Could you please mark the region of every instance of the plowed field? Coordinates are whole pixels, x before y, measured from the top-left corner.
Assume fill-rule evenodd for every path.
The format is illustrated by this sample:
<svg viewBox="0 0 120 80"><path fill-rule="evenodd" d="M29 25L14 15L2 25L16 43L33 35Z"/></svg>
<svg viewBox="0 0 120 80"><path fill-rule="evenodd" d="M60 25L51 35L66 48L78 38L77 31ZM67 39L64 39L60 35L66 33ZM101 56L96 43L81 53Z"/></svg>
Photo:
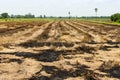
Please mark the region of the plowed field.
<svg viewBox="0 0 120 80"><path fill-rule="evenodd" d="M0 80L119 80L120 78L120 26L101 24L91 22L75 20L57 20L55 21L36 21L30 22L32 21L24 22L1 22L0 25Z"/></svg>

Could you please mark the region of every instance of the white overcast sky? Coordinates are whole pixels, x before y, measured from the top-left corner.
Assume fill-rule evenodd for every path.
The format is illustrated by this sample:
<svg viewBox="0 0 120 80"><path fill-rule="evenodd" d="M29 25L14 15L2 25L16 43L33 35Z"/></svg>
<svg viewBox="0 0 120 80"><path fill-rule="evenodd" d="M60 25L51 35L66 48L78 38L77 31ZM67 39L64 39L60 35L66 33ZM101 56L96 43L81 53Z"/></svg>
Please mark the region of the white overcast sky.
<svg viewBox="0 0 120 80"><path fill-rule="evenodd" d="M111 14L120 12L120 0L1 0L0 3L0 13L4 12L8 12L10 14L21 14L32 13L38 16L39 15L44 15L44 14L48 16L66 16L68 15L68 11L70 11L72 16L93 16L95 15L94 8L98 8L99 9L98 11L98 15L101 16L110 16Z"/></svg>

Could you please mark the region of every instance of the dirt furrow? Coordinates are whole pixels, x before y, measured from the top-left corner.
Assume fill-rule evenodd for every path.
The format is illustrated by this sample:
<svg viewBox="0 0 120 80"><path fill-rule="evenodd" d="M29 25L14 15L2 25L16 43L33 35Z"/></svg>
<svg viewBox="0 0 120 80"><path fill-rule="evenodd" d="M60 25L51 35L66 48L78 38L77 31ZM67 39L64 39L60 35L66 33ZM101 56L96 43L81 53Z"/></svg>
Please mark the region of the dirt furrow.
<svg viewBox="0 0 120 80"><path fill-rule="evenodd" d="M74 26L76 29L78 29L82 31L87 35L88 35L87 37L84 38L88 40L91 40L90 43L91 41L94 41L94 42L106 42L106 39L109 39L105 37L102 36L96 33L96 34L93 31L90 30L90 28L87 28L82 25L79 25L79 26L73 23L67 22L68 24L70 24L71 26ZM88 36L90 36L88 37ZM88 39L87 38L88 38Z"/></svg>
<svg viewBox="0 0 120 80"><path fill-rule="evenodd" d="M67 24L65 23L67 22L62 22L61 25L62 26L67 29L63 30L62 29L62 33L63 37L62 35L61 39L64 39L68 42L80 42L84 37L83 33L84 35L84 33L76 31L74 28ZM66 31L65 32L65 30L66 30Z"/></svg>
<svg viewBox="0 0 120 80"><path fill-rule="evenodd" d="M53 30L54 26L55 28L58 22L53 22L49 25L47 25L47 26L40 35L36 36L34 39L39 41L40 42L46 42L50 37L54 37L50 35L54 35L54 33L55 29L54 28ZM53 31L53 32L50 31L54 30Z"/></svg>
<svg viewBox="0 0 120 80"><path fill-rule="evenodd" d="M80 33L82 33L84 37L81 42L91 42L93 40L93 36L89 34L88 33L87 31L81 28L76 26L76 25L73 24L68 21L66 21L66 25L67 24L72 27L77 31Z"/></svg>
<svg viewBox="0 0 120 80"><path fill-rule="evenodd" d="M12 32L11 36L4 36L3 34L3 37L0 37L1 38L0 41L1 43L0 44L13 44L17 43L15 44L25 41L26 38L30 38L33 33L31 32L36 32L37 30L41 28L41 26L40 25L46 24L44 23L41 24L39 24L39 26L31 26L30 28L29 24L26 28L26 26L22 27L25 29L23 30L22 30L18 28L17 30L15 29L16 30L11 30L11 34ZM9 31L7 32L8 34L6 35L9 35ZM13 33L14 33L14 34L13 35Z"/></svg>
<svg viewBox="0 0 120 80"><path fill-rule="evenodd" d="M104 37L108 38L108 41L110 41L110 40L114 42L119 42L120 36L119 37L120 31L119 32L120 28L112 25L100 24L98 24L93 22L89 22L85 21L87 22L83 21L72 21L76 23L75 24L83 25L83 26L91 28L91 31L98 32L98 34L103 36ZM92 30L92 28L93 28L93 29Z"/></svg>

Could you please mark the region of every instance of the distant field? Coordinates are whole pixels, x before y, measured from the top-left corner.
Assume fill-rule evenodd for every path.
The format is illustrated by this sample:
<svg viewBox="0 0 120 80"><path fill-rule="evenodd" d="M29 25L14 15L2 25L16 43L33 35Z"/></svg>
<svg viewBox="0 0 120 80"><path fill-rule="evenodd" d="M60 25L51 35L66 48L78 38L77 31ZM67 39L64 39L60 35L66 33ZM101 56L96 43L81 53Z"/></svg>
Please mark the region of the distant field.
<svg viewBox="0 0 120 80"><path fill-rule="evenodd" d="M36 21L49 21L62 20L75 20L86 21L98 23L106 24L110 25L108 24L112 25L116 25L120 26L120 23L116 22L113 22L109 19L111 18L70 18L72 19L64 18L13 18L15 19L10 18L6 19L8 20L4 19L0 19L0 22L14 22L12 21L19 22L23 22Z"/></svg>
<svg viewBox="0 0 120 80"><path fill-rule="evenodd" d="M10 18L6 19L8 20L4 19L0 19L0 22L4 22L8 21L6 22L18 21L18 22L21 21L41 21L46 20L51 21L52 20L56 20L56 18L13 18L15 19Z"/></svg>
<svg viewBox="0 0 120 80"><path fill-rule="evenodd" d="M109 19L111 18L81 18L80 20L93 22L101 23L106 24L119 25L120 25L120 23L116 22L113 22Z"/></svg>

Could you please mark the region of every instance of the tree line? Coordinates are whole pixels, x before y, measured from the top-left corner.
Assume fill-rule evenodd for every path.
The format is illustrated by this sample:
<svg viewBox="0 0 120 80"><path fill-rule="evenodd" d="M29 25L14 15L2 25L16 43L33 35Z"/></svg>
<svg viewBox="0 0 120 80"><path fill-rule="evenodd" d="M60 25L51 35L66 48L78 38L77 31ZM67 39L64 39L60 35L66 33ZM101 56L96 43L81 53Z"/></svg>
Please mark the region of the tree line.
<svg viewBox="0 0 120 80"><path fill-rule="evenodd" d="M23 15L12 15L14 14L10 15L7 13L2 13L0 16L0 18L35 18L35 15L34 15L30 13Z"/></svg>
<svg viewBox="0 0 120 80"><path fill-rule="evenodd" d="M0 18L4 18L2 19L9 18L36 18L35 16L35 15L30 13L23 15L13 15L15 14L10 15L7 13L1 13L0 16ZM45 15L41 15L37 17L38 18L45 18L47 16Z"/></svg>
<svg viewBox="0 0 120 80"><path fill-rule="evenodd" d="M1 15L0 13L0 18L6 19L9 18L70 18L68 17L63 17L59 16L61 17L56 17L52 16L48 17L45 15L41 15L37 17L35 17L35 15L30 13L23 15L12 15L14 14L10 15L7 13L2 13ZM112 20L110 21L116 22L120 22L120 13L116 13L110 16L101 16L99 17L95 16L91 16L87 17L87 16L78 17L76 16L77 17L71 16L71 18L84 18L88 19L97 18L110 18Z"/></svg>

